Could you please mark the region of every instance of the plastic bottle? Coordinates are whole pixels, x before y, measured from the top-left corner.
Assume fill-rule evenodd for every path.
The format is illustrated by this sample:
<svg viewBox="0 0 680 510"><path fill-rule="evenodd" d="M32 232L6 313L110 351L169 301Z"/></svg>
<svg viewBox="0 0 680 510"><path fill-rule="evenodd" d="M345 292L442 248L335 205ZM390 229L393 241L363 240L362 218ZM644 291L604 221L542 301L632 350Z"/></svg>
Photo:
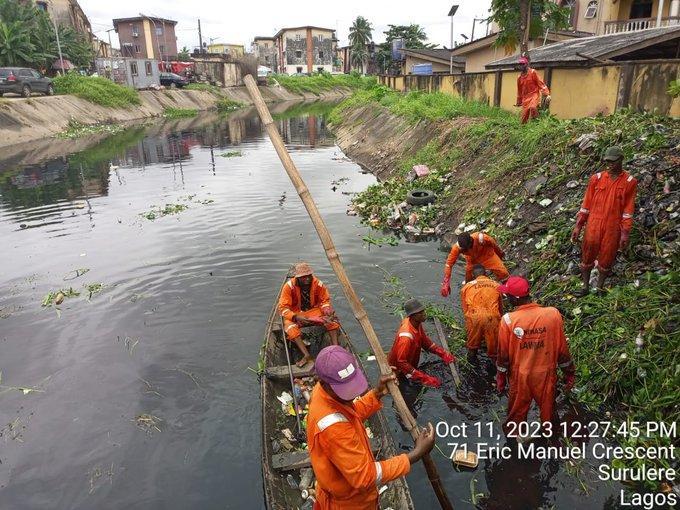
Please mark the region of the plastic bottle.
<svg viewBox="0 0 680 510"><path fill-rule="evenodd" d="M292 474L288 474L286 478L286 480L290 487L294 489L298 489L299 487L297 482L295 479Z"/></svg>

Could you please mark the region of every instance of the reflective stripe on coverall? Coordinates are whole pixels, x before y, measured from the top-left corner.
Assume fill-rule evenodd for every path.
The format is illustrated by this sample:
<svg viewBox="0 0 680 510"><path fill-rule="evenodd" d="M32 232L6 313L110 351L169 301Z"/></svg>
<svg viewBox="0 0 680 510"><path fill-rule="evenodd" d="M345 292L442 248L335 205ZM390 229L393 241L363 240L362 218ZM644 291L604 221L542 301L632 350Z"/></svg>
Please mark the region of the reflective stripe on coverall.
<svg viewBox="0 0 680 510"><path fill-rule="evenodd" d="M467 283L461 288L461 304L465 320L467 334L466 347L470 349L479 349L484 339L487 349L487 354L494 362L496 357L499 322L502 312L502 296L497 290L500 284L481 274L477 279Z"/></svg>
<svg viewBox="0 0 680 510"><path fill-rule="evenodd" d="M573 373L574 368L564 331L563 320L559 311L552 307L542 307L534 302L517 307L513 312L504 314L499 329L497 368L500 372L510 372L510 383L508 403L508 414L504 427L507 433L507 424L511 422L519 423L525 421L532 401L536 401L539 408L541 422L552 421L557 377L556 370L559 366L564 373Z"/></svg>
<svg viewBox="0 0 680 510"><path fill-rule="evenodd" d="M389 365L396 368L397 375L410 379L418 367L420 359L421 349L424 349L440 356L442 349L434 344L425 332L422 324L416 329L407 316L402 322L395 336L393 345L388 355L388 359Z"/></svg>
<svg viewBox="0 0 680 510"><path fill-rule="evenodd" d="M520 74L517 80L517 104L522 104L522 110L521 121L523 124L528 122L528 120L538 117L538 108L540 104L541 95L550 95L550 91L538 74L534 69L529 68L526 75Z"/></svg>
<svg viewBox="0 0 680 510"><path fill-rule="evenodd" d="M316 477L316 497L315 510L374 510L378 508L378 486L406 475L410 470L410 463L405 453L376 463L363 422L382 408L382 404L372 389L348 406L332 398L318 382L313 390L307 421L307 438L309 453L313 470Z"/></svg>
<svg viewBox="0 0 680 510"><path fill-rule="evenodd" d="M622 231L631 232L637 187L637 180L624 171L615 179L611 178L608 172L604 171L591 176L581 207L577 216L577 224L586 226L582 247L581 268L590 269L596 265L604 271L609 271L614 263L618 249Z"/></svg>
<svg viewBox="0 0 680 510"><path fill-rule="evenodd" d="M331 306L329 292L322 282L315 277L313 277L310 290L310 302L311 308L308 310L301 310L302 303L300 287L297 284L296 278L292 278L285 283L281 292L278 307L279 312L284 318L284 328L288 339L293 340L297 338L301 335L301 331L299 327L293 320L293 315L300 315L304 317L319 317L323 316L323 309ZM336 322L329 322L324 325L327 331L338 329L341 326Z"/></svg>
<svg viewBox="0 0 680 510"><path fill-rule="evenodd" d="M464 254L466 261L466 275L465 280L469 281L473 279L472 270L474 265L479 264L483 266L488 270L494 273L499 280L503 280L507 278L509 274L500 257L502 253L495 240L491 236L478 232L471 234L473 243L472 247ZM452 270L461 252L460 246L456 242L452 247L446 261L445 266L444 277L450 279Z"/></svg>

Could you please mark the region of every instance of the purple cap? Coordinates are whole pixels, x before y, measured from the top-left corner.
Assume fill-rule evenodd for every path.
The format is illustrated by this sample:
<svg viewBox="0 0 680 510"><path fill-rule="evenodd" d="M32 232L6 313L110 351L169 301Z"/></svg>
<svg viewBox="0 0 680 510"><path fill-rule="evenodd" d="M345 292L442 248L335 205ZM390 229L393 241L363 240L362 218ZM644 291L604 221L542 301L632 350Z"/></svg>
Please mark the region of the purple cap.
<svg viewBox="0 0 680 510"><path fill-rule="evenodd" d="M346 400L352 400L366 392L369 386L367 380L355 358L352 354L340 346L335 345L326 347L320 351L315 360L315 370L316 374L322 381L326 382L341 399Z"/></svg>

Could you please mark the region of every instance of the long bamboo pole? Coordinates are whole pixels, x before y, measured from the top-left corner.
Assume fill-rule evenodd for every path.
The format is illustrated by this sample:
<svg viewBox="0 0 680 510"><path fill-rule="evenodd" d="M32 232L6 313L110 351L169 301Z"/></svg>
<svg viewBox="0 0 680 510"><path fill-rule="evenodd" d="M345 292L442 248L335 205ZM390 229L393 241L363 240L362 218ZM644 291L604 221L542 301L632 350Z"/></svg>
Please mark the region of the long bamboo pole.
<svg viewBox="0 0 680 510"><path fill-rule="evenodd" d="M441 323L437 317L434 318L435 328L441 344L445 351L451 353L445 336L443 330ZM456 387L460 386L461 380L456 367L455 362L451 362L449 366L451 370L454 381Z"/></svg>
<svg viewBox="0 0 680 510"><path fill-rule="evenodd" d="M246 74L244 82L264 126L285 169L304 205L318 234L329 262L335 273L356 319L362 328L370 346L373 351L382 374L388 374L392 372L382 347L365 310L349 279L335 247L331 236L308 189L287 150L268 109L252 76ZM391 382L388 387L403 423L407 426L414 440L419 436L420 430L397 385ZM442 510L453 510L434 463L428 453L422 460Z"/></svg>

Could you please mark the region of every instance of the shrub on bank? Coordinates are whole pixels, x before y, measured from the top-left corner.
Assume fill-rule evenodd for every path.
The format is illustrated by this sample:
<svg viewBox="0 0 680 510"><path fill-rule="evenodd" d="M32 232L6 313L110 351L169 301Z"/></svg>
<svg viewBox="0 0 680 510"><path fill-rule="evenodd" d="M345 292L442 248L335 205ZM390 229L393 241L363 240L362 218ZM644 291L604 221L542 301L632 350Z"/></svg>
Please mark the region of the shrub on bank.
<svg viewBox="0 0 680 510"><path fill-rule="evenodd" d="M64 75L55 77L53 81L56 94L68 94L73 95L103 106L122 108L127 108L141 104L138 92L131 88L119 85L106 78L85 76L75 73L68 73Z"/></svg>
<svg viewBox="0 0 680 510"><path fill-rule="evenodd" d="M164 110L164 117L169 118L184 118L193 117L198 115L198 109L173 108L171 107Z"/></svg>
<svg viewBox="0 0 680 510"><path fill-rule="evenodd" d="M230 112L236 110L246 105L238 101L232 100L228 98L224 98L217 101L216 106L218 111L223 112Z"/></svg>
<svg viewBox="0 0 680 510"><path fill-rule="evenodd" d="M269 85L277 83L289 91L297 94L308 93L319 94L320 92L342 87L358 90L363 89L370 89L377 86L377 79L372 76L363 76L356 73L350 74L341 74L335 75L328 73L320 73L309 76L305 75L298 76L294 75L276 74L269 77Z"/></svg>

